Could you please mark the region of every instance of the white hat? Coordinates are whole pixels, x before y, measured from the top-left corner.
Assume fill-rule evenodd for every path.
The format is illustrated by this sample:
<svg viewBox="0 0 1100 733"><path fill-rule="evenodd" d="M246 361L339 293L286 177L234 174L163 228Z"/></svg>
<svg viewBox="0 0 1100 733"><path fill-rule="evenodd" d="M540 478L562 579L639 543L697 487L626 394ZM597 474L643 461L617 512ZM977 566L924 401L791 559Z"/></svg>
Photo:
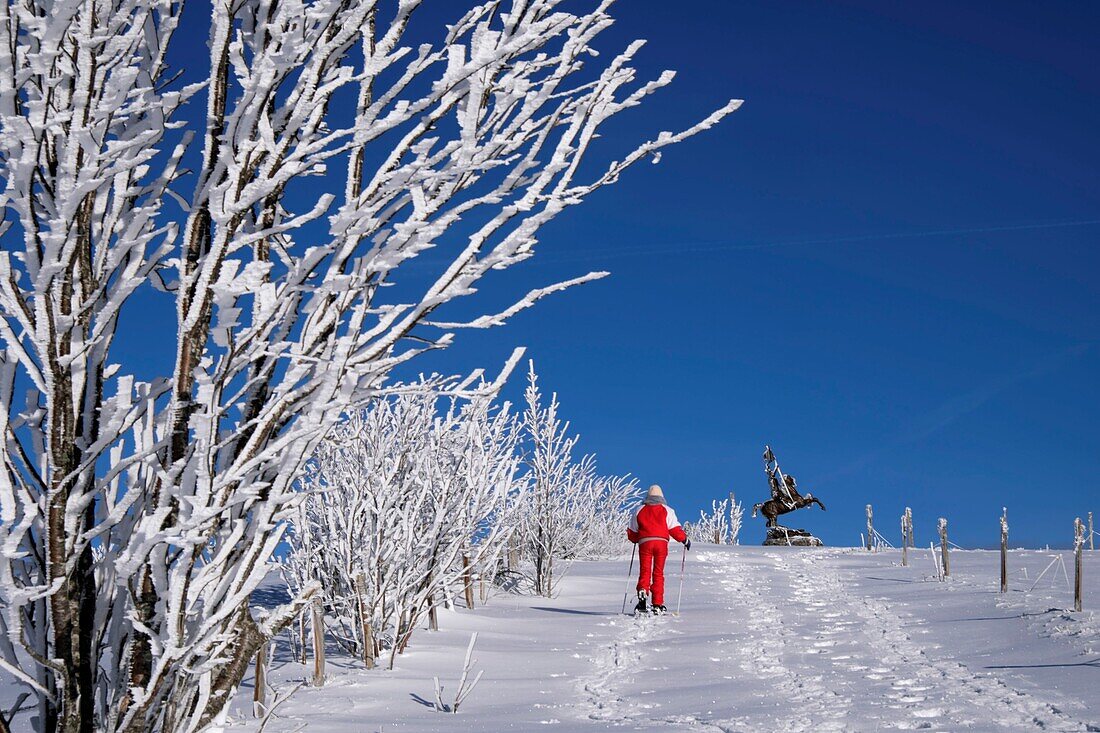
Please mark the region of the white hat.
<svg viewBox="0 0 1100 733"><path fill-rule="evenodd" d="M646 499L653 498L657 497L664 498L663 491L659 485L654 484L649 487Z"/></svg>

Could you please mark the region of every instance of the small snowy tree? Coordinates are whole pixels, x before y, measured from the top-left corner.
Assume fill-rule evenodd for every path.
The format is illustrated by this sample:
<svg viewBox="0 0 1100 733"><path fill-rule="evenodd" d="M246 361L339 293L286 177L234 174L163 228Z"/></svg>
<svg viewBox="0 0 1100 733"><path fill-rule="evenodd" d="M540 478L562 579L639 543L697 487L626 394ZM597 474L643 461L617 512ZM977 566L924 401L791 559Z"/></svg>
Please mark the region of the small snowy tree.
<svg viewBox="0 0 1100 733"><path fill-rule="evenodd" d="M243 0L209 5L209 66L195 73L201 83L183 84L167 63L183 0L25 0L0 4L0 415L3 430L0 486L0 664L37 702L37 728L46 731L194 731L220 716L256 651L307 602L313 587L260 621L248 605L299 498L294 485L307 459L342 415L369 402L396 365L452 342L456 328L495 326L550 293L603 275L597 273L532 291L505 309L455 323L440 315L448 304L474 294L482 277L532 257L540 227L637 163L710 126L735 109L735 101L680 133L663 132L603 167L582 164L607 121L672 81L671 72L639 85L632 63L640 41L596 66L594 42L612 23L607 0L570 13L562 0L487 0L460 12L435 43L411 47L403 40L421 0ZM177 316L170 366L143 381L112 357L116 337L139 320L151 286L165 290ZM405 263L432 249L446 254L428 278L408 279ZM179 111L203 91L206 114L184 117ZM196 171L185 192L181 161L194 157Z"/></svg>
<svg viewBox="0 0 1100 733"><path fill-rule="evenodd" d="M689 537L694 542L721 544L737 544L743 515L743 508L740 502L735 502L731 505L731 499L727 498L720 501L713 500L711 513L701 510L699 519L688 526Z"/></svg>
<svg viewBox="0 0 1100 733"><path fill-rule="evenodd" d="M559 404L556 393L552 393L548 404L544 404L533 362L529 366L528 384L525 394L526 407L522 423L529 485L522 511L521 530L524 549L534 568L534 588L536 593L549 597L572 560L617 554L625 540L625 529L629 521L628 507L638 496L637 481L628 477L600 477L597 472L595 457L587 454L577 459L572 455L580 436L570 434L570 425L559 417Z"/></svg>
<svg viewBox="0 0 1100 733"><path fill-rule="evenodd" d="M525 394L526 407L523 424L528 449L527 462L530 480L530 487L524 510L523 538L534 567L534 587L537 594L550 597L554 586L554 559L563 556L563 545L567 545L575 529L575 515L572 509L574 500L580 496L583 483L590 480L594 470L594 458L586 456L574 464L573 450L580 436L568 436L569 424L558 417L559 404L556 393L551 395L550 403L544 407L532 361L529 366L528 385Z"/></svg>

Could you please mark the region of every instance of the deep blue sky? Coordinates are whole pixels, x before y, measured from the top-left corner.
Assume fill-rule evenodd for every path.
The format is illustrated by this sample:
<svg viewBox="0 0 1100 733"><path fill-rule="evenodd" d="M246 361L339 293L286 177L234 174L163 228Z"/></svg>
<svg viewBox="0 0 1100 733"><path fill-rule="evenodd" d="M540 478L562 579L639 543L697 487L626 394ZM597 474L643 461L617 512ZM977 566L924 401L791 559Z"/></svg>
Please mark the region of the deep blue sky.
<svg viewBox="0 0 1100 733"><path fill-rule="evenodd" d="M966 547L996 543L1000 506L1009 507L1013 543L1065 545L1074 515L1100 511L1099 427L1100 223L1100 74L1100 7L1090 3L697 2L632 1L617 3L615 39L647 38L642 60L648 69L675 68L678 80L615 130L633 138L682 125L732 96L747 102L720 127L668 152L660 164L637 169L544 232L540 263L526 269L534 282L607 267L612 278L545 302L501 331L467 338L447 359L491 363L516 342L528 345L546 386L558 390L564 410L607 472L629 472L662 485L682 517L733 490L749 504L768 497L760 454L766 442L803 487L823 497L829 512L804 510L790 524L817 530L828 544L858 544L865 503L874 504L879 527L894 539L903 506L913 506L919 543L932 539L936 516L948 517L953 539ZM763 521L747 519L743 542L760 542Z"/></svg>
<svg viewBox="0 0 1100 733"><path fill-rule="evenodd" d="M767 2L624 0L613 8L619 24L602 39L605 57L638 36L651 41L639 60L646 75L676 68L676 83L607 129L607 143L615 147L689 124L732 97L745 98L744 107L716 129L668 151L660 164L639 167L543 231L538 257L489 285L488 301L593 269L610 269L613 277L548 300L501 330L461 334L457 347L418 366L453 373L474 366L497 367L515 345L527 345L546 388L558 391L564 411L607 473L633 473L645 484L659 482L683 519L732 490L748 504L768 498L760 453L770 442L785 469L829 506L792 516L789 524L816 530L828 544L858 544L865 503L874 503L879 527L894 539L903 506L914 508L918 544L928 544L938 515L950 518L952 539L966 547L995 544L1001 505L1009 507L1013 544L1066 545L1074 515L1100 511L1100 386L1099 185L1100 6L1092 3ZM147 302L140 318L125 323L116 354L147 369L161 359L157 343L174 330L170 303L158 317ZM202 58L202 4L192 2L178 53L194 75ZM458 12L459 0L430 0L416 30L425 34ZM760 542L763 520L747 519L742 542ZM508 396L519 398L523 374L516 374Z"/></svg>

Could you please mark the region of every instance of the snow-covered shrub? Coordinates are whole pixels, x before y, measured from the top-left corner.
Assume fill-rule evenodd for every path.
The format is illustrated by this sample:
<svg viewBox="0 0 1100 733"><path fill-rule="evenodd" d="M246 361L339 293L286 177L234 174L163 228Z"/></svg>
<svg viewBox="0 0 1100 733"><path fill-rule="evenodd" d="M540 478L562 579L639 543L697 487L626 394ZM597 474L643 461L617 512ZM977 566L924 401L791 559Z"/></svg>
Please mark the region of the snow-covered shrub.
<svg viewBox="0 0 1100 733"><path fill-rule="evenodd" d="M583 523L578 534L581 540L574 556L581 559L600 559L618 556L628 547L625 530L630 523L632 510L641 498L641 491L636 479L631 477L612 476L596 478L589 486L591 510L586 517L579 517Z"/></svg>
<svg viewBox="0 0 1100 733"><path fill-rule="evenodd" d="M694 542L721 544L738 544L738 538L743 516L743 508L741 502L735 502L731 505L731 499L713 500L711 513L701 510L699 519L685 526L690 539Z"/></svg>
<svg viewBox="0 0 1100 733"><path fill-rule="evenodd" d="M516 445L519 434L507 405L495 410L487 397L461 402L452 399L440 410L438 385L423 384L395 396L378 400L367 409L352 414L320 446L302 483L306 496L294 516L284 574L294 592L318 582L332 621L329 632L352 653L363 654L362 604L376 645L389 647L390 658L406 644L419 619L449 598L469 566L494 567L514 529L513 520L525 486Z"/></svg>
<svg viewBox="0 0 1100 733"><path fill-rule="evenodd" d="M239 0L196 5L208 15L208 33L191 29L181 44L205 37L209 63L171 68L183 0L22 0L0 4L0 364L0 548L0 667L31 700L41 730L195 731L219 717L256 652L309 601L312 587L259 621L249 604L301 496L295 486L308 458L345 413L366 405L398 364L452 344L457 328L496 326L548 294L604 275L596 273L534 290L503 309L455 322L446 320L448 305L478 293L481 278L533 257L541 226L664 148L713 125L738 106L734 101L681 133L662 132L604 167L582 164L608 120L672 81L671 72L640 84L632 62L642 43L601 56L594 42L611 24L607 3L515 0L460 3L435 44L411 20L423 0ZM170 343L138 364L120 364L115 343L157 317ZM426 252L446 254L410 275L406 263Z"/></svg>

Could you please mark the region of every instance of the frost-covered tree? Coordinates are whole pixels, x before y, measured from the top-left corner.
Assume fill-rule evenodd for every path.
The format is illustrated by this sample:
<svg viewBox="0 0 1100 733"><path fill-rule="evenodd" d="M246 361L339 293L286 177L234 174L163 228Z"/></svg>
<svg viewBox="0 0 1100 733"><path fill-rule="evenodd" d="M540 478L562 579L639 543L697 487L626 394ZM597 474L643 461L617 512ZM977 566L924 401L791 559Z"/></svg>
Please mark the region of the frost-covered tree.
<svg viewBox="0 0 1100 733"><path fill-rule="evenodd" d="M732 493L730 498L712 501L712 509L710 513L701 509L699 520L689 523L687 531L692 542L723 544L737 544L743 516L743 505L739 502L733 502Z"/></svg>
<svg viewBox="0 0 1100 733"><path fill-rule="evenodd" d="M355 412L322 442L302 483L307 496L295 513L289 538L291 550L283 568L291 589L299 593L319 583L335 639L354 653L372 657L385 645L391 657L405 646L417 622L435 606L446 600L469 566L493 566L515 528L511 520L525 485L516 444L520 434L507 404L494 410L489 395L481 394L461 404L452 398L444 410L437 409L441 393L454 393L447 385L434 381L415 385L393 397L376 400L369 409Z"/></svg>
<svg viewBox="0 0 1100 733"><path fill-rule="evenodd" d="M193 731L219 716L255 652L306 603L313 588L259 620L248 603L298 498L294 485L308 457L342 415L375 397L391 369L425 351L446 347L460 328L494 326L548 294L603 273L537 289L497 312L450 322L440 309L473 294L481 277L532 257L540 227L641 160L716 123L738 106L734 101L678 134L663 132L609 164L583 164L607 121L672 81L671 72L641 83L631 65L640 41L597 64L594 42L611 25L610 1L568 4L559 0L489 0L460 11L434 42L412 47L405 39L421 0L234 0L209 6L207 68L180 75L167 61L179 22L184 0L10 0L0 5L0 426L3 430L0 501L0 668L37 701L35 727L45 731ZM176 312L171 364L155 378L137 378L111 351L153 297L170 298ZM410 280L403 264L431 249L444 256ZM188 103L205 106L205 114L181 115Z"/></svg>

